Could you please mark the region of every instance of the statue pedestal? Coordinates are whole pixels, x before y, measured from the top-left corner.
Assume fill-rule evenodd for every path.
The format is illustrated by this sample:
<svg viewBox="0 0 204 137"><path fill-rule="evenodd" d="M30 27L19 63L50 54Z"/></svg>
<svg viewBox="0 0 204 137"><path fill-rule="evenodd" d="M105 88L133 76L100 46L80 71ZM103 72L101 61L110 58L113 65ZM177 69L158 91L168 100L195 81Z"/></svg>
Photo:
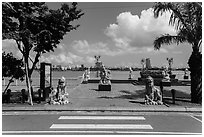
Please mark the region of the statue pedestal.
<svg viewBox="0 0 204 137"><path fill-rule="evenodd" d="M82 81L82 84L88 84L88 81Z"/></svg>
<svg viewBox="0 0 204 137"><path fill-rule="evenodd" d="M188 79L188 76L184 76L184 79Z"/></svg>
<svg viewBox="0 0 204 137"><path fill-rule="evenodd" d="M105 85L99 84L98 87L98 91L111 91L111 85Z"/></svg>

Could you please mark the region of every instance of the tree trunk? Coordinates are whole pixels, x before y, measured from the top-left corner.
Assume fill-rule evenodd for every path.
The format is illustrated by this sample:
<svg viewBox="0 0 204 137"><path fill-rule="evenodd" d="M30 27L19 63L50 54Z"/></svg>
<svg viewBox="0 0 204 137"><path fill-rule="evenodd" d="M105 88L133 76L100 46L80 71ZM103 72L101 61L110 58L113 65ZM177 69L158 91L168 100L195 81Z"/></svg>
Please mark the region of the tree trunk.
<svg viewBox="0 0 204 137"><path fill-rule="evenodd" d="M191 102L194 103L202 103L202 54L197 50L193 50L193 51L189 59L188 63L190 68L191 84Z"/></svg>
<svg viewBox="0 0 204 137"><path fill-rule="evenodd" d="M25 61L25 65L26 79L26 83L29 95L29 101L32 106L33 104L31 91L31 87L29 75L29 70L28 57L25 56L24 61Z"/></svg>
<svg viewBox="0 0 204 137"><path fill-rule="evenodd" d="M13 76L9 81L9 82L3 93L4 94L6 94L6 92L10 85L13 81L13 77L14 78Z"/></svg>
<svg viewBox="0 0 204 137"><path fill-rule="evenodd" d="M37 63L39 62L39 58L41 54L42 53L38 52L35 57L35 59L33 63L32 67L29 72L29 76L31 79L31 76L35 68Z"/></svg>

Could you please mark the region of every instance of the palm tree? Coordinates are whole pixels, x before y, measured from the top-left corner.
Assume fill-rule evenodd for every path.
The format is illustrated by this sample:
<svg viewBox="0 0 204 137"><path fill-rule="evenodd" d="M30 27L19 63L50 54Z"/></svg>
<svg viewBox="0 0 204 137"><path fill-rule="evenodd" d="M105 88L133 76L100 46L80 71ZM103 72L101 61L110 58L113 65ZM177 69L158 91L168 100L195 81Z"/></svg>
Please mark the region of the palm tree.
<svg viewBox="0 0 204 137"><path fill-rule="evenodd" d="M178 44L186 42L190 44L192 47L192 53L190 57L188 62L191 74L191 102L196 103L201 103L202 101L202 54L200 50L200 46L202 45L202 3L200 2L196 2L176 3L162 3L158 2L160 3L155 3L154 7L153 5L155 19L161 15L166 12L170 12L171 14L169 21L169 25L171 25L175 27L177 34L174 36L167 34L162 35L154 40L154 48L158 50L164 44L170 45L170 44L174 43Z"/></svg>

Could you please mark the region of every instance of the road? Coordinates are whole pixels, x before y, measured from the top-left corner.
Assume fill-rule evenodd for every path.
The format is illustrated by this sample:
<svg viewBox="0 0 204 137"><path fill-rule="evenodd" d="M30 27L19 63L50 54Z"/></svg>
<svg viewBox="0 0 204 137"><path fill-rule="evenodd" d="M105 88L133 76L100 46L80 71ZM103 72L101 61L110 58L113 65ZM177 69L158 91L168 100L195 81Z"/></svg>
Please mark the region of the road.
<svg viewBox="0 0 204 137"><path fill-rule="evenodd" d="M90 134L99 135L107 135L126 134L133 135L131 134L148 135L173 135L198 134L202 134L202 114L198 113L142 113L111 113L96 113L92 112L88 113L80 112L76 113L58 112L2 112L2 134L14 134L12 135L21 134L32 134L45 135L54 134L63 135L61 134L78 135Z"/></svg>

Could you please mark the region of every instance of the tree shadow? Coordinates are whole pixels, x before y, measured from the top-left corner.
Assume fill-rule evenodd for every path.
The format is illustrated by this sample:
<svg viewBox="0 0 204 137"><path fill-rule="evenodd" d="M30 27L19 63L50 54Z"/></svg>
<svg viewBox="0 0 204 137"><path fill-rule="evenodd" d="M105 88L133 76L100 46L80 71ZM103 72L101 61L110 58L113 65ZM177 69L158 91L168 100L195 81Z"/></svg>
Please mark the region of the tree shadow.
<svg viewBox="0 0 204 137"><path fill-rule="evenodd" d="M131 99L132 100L133 99L144 98L145 95L144 90L136 90L133 92L131 92L127 90L121 90L117 92L125 93L125 95L113 96L102 96L97 98L111 99Z"/></svg>
<svg viewBox="0 0 204 137"><path fill-rule="evenodd" d="M114 99L116 97L106 96L101 96L96 98L107 99Z"/></svg>
<svg viewBox="0 0 204 137"><path fill-rule="evenodd" d="M99 91L98 89L88 89L90 90Z"/></svg>
<svg viewBox="0 0 204 137"><path fill-rule="evenodd" d="M191 99L191 95L185 92L178 90L176 90L175 95L176 98L185 99ZM171 90L164 90L163 95L165 97L172 97L172 95Z"/></svg>
<svg viewBox="0 0 204 137"><path fill-rule="evenodd" d="M127 95L121 95L116 97L116 98L129 99L133 99L144 98L145 96L145 89L141 90L136 90L132 92L131 92L127 90L122 90L118 92L129 94Z"/></svg>
<svg viewBox="0 0 204 137"><path fill-rule="evenodd" d="M176 98L175 97L175 102L177 103L174 103L178 105L177 102L182 102L191 103L191 100L190 99ZM173 104L173 101L171 97L165 97L164 96L163 101L168 104Z"/></svg>
<svg viewBox="0 0 204 137"><path fill-rule="evenodd" d="M97 98L106 99L126 99L131 100L128 102L132 103L135 103L144 104L144 101L141 101L141 99L144 99L145 95L145 89L141 89L143 90L136 90L132 91L126 90L121 90L117 92L123 93L124 93L124 94L117 96L103 96ZM184 92L179 90L176 90L175 97L176 97L175 100L176 102L185 103L189 103L191 102L190 98L191 98L190 94ZM168 104L173 104L172 101L172 95L171 90L164 90L163 95L163 101ZM178 105L177 103L174 105Z"/></svg>
<svg viewBox="0 0 204 137"><path fill-rule="evenodd" d="M139 104L137 103L144 105L145 105L145 102L143 101L136 101L132 100L128 102L132 103L136 103Z"/></svg>

